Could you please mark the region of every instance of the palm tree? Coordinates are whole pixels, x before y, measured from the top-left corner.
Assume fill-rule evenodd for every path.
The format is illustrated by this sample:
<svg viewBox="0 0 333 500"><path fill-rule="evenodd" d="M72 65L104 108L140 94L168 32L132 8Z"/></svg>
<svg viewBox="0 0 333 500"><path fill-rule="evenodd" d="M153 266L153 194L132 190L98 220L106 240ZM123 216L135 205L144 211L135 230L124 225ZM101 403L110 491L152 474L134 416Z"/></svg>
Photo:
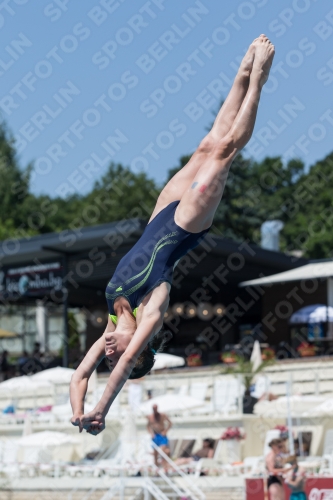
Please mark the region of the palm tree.
<svg viewBox="0 0 333 500"><path fill-rule="evenodd" d="M253 363L249 360L248 360L243 356L236 355L236 365L227 368L220 373L231 374L238 374L242 375L242 376L246 391L249 391L252 384L255 376L262 371L267 367L272 365L275 362L271 360L264 361L253 371Z"/></svg>
<svg viewBox="0 0 333 500"><path fill-rule="evenodd" d="M227 374L237 374L241 375L245 388L245 392L243 398L243 413L253 413L253 407L257 399L250 396L250 389L256 375L265 369L265 368L274 364L274 360L269 360L263 361L254 371L252 361L248 360L243 356L236 355L237 360L235 365L228 367L220 373Z"/></svg>

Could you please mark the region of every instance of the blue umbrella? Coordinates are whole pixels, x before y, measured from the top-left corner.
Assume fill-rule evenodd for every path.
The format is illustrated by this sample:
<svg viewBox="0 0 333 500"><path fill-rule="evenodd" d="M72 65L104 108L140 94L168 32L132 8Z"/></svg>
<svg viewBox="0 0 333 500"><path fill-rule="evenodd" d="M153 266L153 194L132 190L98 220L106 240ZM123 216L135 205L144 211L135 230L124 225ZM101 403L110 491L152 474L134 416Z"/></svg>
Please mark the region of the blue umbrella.
<svg viewBox="0 0 333 500"><path fill-rule="evenodd" d="M308 323L314 323L333 322L333 307L320 304L314 304L302 308L297 311L290 317L289 322L293 324Z"/></svg>

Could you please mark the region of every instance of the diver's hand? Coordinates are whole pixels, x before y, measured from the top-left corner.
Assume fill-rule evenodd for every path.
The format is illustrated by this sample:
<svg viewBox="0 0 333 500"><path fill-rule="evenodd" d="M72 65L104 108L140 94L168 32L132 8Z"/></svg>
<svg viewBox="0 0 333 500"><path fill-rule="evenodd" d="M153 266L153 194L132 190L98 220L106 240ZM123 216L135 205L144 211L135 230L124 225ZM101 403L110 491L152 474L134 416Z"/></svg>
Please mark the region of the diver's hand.
<svg viewBox="0 0 333 500"><path fill-rule="evenodd" d="M82 413L74 413L70 421L71 421L72 425L74 426L78 426L79 428L79 432L82 432L83 428L82 426L81 419L83 415Z"/></svg>
<svg viewBox="0 0 333 500"><path fill-rule="evenodd" d="M99 411L95 409L94 410L82 416L80 419L83 430L84 429L89 433L93 435L97 435L105 429L105 416Z"/></svg>

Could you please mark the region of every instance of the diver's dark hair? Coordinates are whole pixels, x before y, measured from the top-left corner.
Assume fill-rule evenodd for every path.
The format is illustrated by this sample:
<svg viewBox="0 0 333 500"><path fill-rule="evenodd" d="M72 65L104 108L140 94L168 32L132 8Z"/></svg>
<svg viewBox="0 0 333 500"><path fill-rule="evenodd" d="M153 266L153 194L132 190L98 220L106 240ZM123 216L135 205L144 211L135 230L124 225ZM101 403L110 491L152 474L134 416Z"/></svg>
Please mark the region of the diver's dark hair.
<svg viewBox="0 0 333 500"><path fill-rule="evenodd" d="M140 355L128 379L135 379L140 378L150 372L154 364L155 360L155 354L158 352L162 352L166 344L172 336L171 332L162 330L158 332L148 344L144 350Z"/></svg>

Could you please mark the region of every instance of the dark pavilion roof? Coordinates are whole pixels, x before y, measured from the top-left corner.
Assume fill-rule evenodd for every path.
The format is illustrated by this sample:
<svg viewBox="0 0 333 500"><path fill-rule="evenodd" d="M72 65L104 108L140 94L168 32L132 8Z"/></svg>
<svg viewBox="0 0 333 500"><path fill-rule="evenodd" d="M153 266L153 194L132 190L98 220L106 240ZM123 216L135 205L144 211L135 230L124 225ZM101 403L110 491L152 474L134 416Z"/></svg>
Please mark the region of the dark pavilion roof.
<svg viewBox="0 0 333 500"><path fill-rule="evenodd" d="M76 289L70 286L70 302L75 305L79 305L85 302L88 293L90 299L96 300L104 294L105 286L112 275L119 261L140 237L143 232L147 222L141 219L128 219L120 221L79 229L68 229L58 233L49 233L25 238L8 240L0 242L0 261L2 269L14 268L22 266L56 261L67 262L67 268L80 287ZM207 242L198 246L193 252L200 257L184 276L181 288L183 293L187 294L193 287L200 284L204 276L210 276L223 262L229 269L228 279L232 286L237 286L240 282L289 270L309 263L306 259L293 257L280 252L265 250L258 246L239 242L210 233ZM244 266L238 267L240 254L244 262ZM229 265L234 254L235 266Z"/></svg>

